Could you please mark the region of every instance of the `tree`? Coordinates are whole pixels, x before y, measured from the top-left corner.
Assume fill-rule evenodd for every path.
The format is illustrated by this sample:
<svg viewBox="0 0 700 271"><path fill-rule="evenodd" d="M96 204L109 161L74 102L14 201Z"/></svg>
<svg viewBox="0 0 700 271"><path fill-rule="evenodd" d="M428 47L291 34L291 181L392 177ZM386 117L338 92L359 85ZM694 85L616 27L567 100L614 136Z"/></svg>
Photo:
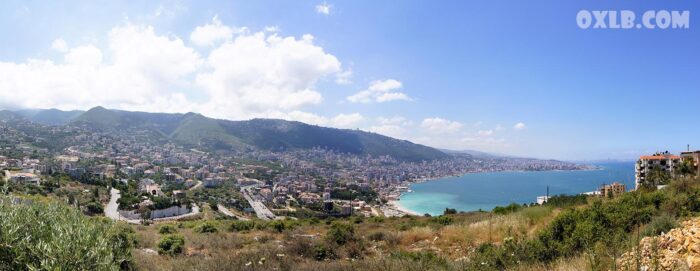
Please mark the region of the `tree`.
<svg viewBox="0 0 700 271"><path fill-rule="evenodd" d="M444 215L455 214L457 213L457 210L455 209L450 208L446 208L444 211Z"/></svg>
<svg viewBox="0 0 700 271"><path fill-rule="evenodd" d="M684 159L675 169L678 174L685 176L692 176L696 175L696 168L694 164L695 163L693 159L691 158L689 159Z"/></svg>
<svg viewBox="0 0 700 271"><path fill-rule="evenodd" d="M185 243L184 237L180 235L167 235L160 240L158 244L158 252L163 255L174 256L182 253Z"/></svg>
<svg viewBox="0 0 700 271"><path fill-rule="evenodd" d="M331 226L325 238L330 242L340 245L342 245L350 241L354 240L355 236L354 235L354 229L353 225L345 223L334 222Z"/></svg>
<svg viewBox="0 0 700 271"><path fill-rule="evenodd" d="M96 202L91 202L86 205L86 206L88 213L93 215L105 213L102 205Z"/></svg>
<svg viewBox="0 0 700 271"><path fill-rule="evenodd" d="M659 185L663 185L668 183L671 178L671 177L670 173L660 166L656 165L657 166L652 167L648 173L644 184L642 185L649 187L655 187Z"/></svg>

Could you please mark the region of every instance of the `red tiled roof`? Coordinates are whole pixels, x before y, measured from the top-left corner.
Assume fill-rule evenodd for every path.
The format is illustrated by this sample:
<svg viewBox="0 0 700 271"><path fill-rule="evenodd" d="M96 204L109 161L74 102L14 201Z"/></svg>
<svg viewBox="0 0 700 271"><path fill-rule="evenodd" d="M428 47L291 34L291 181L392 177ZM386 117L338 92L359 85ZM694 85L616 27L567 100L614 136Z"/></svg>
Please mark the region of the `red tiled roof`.
<svg viewBox="0 0 700 271"><path fill-rule="evenodd" d="M680 156L673 155L663 156L660 155L656 156L642 156L641 155L640 160L661 160L676 159L680 159Z"/></svg>

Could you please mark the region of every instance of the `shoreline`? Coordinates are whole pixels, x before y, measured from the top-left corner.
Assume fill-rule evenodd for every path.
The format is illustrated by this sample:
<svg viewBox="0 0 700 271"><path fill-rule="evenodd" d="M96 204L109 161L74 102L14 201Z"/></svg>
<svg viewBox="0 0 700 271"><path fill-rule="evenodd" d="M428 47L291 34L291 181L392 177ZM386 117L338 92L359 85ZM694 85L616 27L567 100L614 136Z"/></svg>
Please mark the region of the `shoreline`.
<svg viewBox="0 0 700 271"><path fill-rule="evenodd" d="M585 171L592 171L603 170L603 168L599 166L595 166L595 168L581 169L562 170L558 169L550 170L514 170L492 171L468 172L460 174L456 174L439 177L431 178L421 178L409 181L407 181L407 186L411 192L412 190L411 187L414 184L440 180L443 179L460 177L471 174L486 173L494 173L511 172L515 173L524 172L562 172ZM405 207L400 204L400 198L405 194L410 192L406 191L403 192L399 191L398 200L391 200L386 204L395 208L395 209L408 215L421 216L418 212L412 210Z"/></svg>
<svg viewBox="0 0 700 271"><path fill-rule="evenodd" d="M422 215L418 213L403 206L397 201L392 200L387 203L388 205L393 207L395 209L408 215L419 216L421 216Z"/></svg>

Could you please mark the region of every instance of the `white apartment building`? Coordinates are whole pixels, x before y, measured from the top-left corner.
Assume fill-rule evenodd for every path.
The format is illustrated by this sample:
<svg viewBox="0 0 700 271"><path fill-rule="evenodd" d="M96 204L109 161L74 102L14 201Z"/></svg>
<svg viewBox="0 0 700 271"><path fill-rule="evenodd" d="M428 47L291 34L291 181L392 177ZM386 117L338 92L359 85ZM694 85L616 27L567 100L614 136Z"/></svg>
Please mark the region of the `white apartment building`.
<svg viewBox="0 0 700 271"><path fill-rule="evenodd" d="M676 155L672 155L668 153L664 153L662 154L657 154L649 156L641 156L637 162L635 166L635 189L638 189L641 184L645 181L649 173L654 167L658 167L668 172L673 175L675 166L681 163L681 157Z"/></svg>

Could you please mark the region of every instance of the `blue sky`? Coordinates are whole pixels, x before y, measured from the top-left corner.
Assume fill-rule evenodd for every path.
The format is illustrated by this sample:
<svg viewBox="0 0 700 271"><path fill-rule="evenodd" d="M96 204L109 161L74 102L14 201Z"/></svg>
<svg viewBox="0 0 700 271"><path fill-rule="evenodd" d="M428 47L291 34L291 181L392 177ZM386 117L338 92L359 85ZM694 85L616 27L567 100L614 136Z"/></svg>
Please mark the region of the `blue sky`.
<svg viewBox="0 0 700 271"><path fill-rule="evenodd" d="M535 1L65 1L61 2L3 1L0 5L0 75L0 106L9 108L26 107L85 109L98 105L131 110L175 112L194 111L221 118L277 117L342 128L359 128L442 148L471 149L525 156L574 160L599 159L627 159L658 150L681 151L687 143L700 148L700 127L697 123L700 77L698 36L693 15L698 5L690 1ZM639 14L647 10L690 10L690 29L650 30L579 29L575 15L581 10L632 10Z"/></svg>

